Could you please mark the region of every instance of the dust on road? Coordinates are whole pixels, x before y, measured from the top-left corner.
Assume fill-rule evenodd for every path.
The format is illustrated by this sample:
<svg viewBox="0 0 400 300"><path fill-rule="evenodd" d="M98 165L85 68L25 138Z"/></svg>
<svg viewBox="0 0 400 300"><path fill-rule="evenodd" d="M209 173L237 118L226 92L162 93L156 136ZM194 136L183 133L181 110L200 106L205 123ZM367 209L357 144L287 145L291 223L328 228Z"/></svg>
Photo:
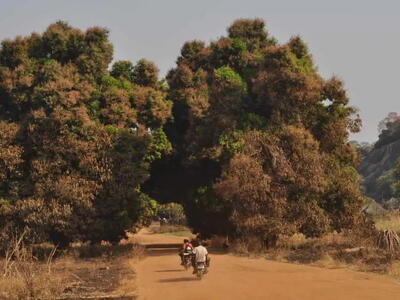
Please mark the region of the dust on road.
<svg viewBox="0 0 400 300"><path fill-rule="evenodd" d="M355 272L347 269L328 269L270 261L263 259L252 259L217 253L212 254L212 265L208 274L200 282L191 274L191 270L185 271L179 264L179 258L175 249L155 249L148 251L147 257L137 264L137 282L139 289L139 299L146 300L160 299L167 300L178 300L183 299L198 300L202 299L213 300L222 300L226 299L239 300L261 299L280 300L390 300L400 299L400 282L385 276L368 273ZM152 234L147 230L143 230L135 237L144 244L159 243L176 243L181 242L182 238L158 234Z"/></svg>

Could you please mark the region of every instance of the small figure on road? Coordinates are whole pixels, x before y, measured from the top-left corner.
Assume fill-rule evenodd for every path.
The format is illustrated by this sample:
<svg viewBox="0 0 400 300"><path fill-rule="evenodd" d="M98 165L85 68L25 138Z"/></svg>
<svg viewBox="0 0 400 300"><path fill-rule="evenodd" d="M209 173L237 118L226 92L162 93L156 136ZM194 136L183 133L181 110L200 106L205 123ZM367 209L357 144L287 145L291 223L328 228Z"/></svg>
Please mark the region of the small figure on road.
<svg viewBox="0 0 400 300"><path fill-rule="evenodd" d="M160 225L162 226L167 224L168 222L168 220L164 217L163 216L160 220Z"/></svg>
<svg viewBox="0 0 400 300"><path fill-rule="evenodd" d="M189 241L188 239L184 239L183 244L179 252L179 256L181 257L181 265L184 265L184 254L187 253L192 253L193 249L194 249L192 245Z"/></svg>
<svg viewBox="0 0 400 300"><path fill-rule="evenodd" d="M210 259L208 256L208 252L206 248L205 247L203 242L199 240L197 243L199 245L195 247L193 251L193 266L194 270L193 273L194 275L197 271L197 266L199 263L203 263L207 266L205 267L209 267L210 263Z"/></svg>

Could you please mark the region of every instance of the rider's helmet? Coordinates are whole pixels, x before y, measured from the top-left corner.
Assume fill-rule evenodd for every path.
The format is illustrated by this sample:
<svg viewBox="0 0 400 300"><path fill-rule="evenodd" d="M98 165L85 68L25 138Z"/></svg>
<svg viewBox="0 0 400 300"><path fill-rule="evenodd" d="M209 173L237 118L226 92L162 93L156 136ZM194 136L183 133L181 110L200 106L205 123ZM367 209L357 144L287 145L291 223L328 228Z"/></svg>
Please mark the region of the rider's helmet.
<svg viewBox="0 0 400 300"><path fill-rule="evenodd" d="M184 243L189 243L189 240L188 239L184 239Z"/></svg>

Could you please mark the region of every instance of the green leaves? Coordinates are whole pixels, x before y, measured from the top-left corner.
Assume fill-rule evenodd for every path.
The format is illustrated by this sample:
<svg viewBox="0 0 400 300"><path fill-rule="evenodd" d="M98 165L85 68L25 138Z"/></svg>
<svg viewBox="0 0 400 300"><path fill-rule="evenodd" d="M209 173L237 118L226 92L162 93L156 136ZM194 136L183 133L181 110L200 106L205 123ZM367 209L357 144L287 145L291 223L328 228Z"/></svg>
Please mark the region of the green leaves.
<svg viewBox="0 0 400 300"><path fill-rule="evenodd" d="M246 84L242 79L238 73L237 73L228 66L225 66L214 70L215 78L216 82L226 87L234 89L238 89L244 92L248 89L247 88Z"/></svg>
<svg viewBox="0 0 400 300"><path fill-rule="evenodd" d="M152 162L161 158L165 155L169 154L172 150L172 146L162 128L158 128L158 129L152 131L151 134L151 141L150 145L149 150L145 157L145 161Z"/></svg>
<svg viewBox="0 0 400 300"><path fill-rule="evenodd" d="M137 63L135 67L133 68L132 77L134 83L141 86L156 87L156 86L158 82L158 78L159 70L155 64L145 59L140 59Z"/></svg>
<svg viewBox="0 0 400 300"><path fill-rule="evenodd" d="M116 78L123 78L127 80L132 82L133 80L133 72L134 68L133 64L129 61L118 61L113 64L110 74L110 75Z"/></svg>
<svg viewBox="0 0 400 300"><path fill-rule="evenodd" d="M240 131L235 131L228 135L221 135L219 138L219 144L224 147L225 150L231 155L232 155L239 152L243 150L245 143L244 139L242 138L242 134L244 134Z"/></svg>
<svg viewBox="0 0 400 300"><path fill-rule="evenodd" d="M262 48L268 44L267 33L265 26L264 21L260 19L237 19L228 29L228 34L230 38L243 40L247 45L249 49L253 50L256 48Z"/></svg>

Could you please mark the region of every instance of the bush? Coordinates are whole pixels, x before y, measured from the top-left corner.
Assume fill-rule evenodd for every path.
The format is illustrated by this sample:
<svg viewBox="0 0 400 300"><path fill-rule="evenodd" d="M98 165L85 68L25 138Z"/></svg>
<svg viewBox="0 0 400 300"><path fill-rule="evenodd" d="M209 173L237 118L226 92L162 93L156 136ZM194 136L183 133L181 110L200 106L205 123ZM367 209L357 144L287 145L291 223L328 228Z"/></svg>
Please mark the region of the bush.
<svg viewBox="0 0 400 300"><path fill-rule="evenodd" d="M46 299L53 299L60 295L63 290L63 282L64 278L58 274L52 274L52 261L56 250L55 246L46 258L44 262L39 262L36 257L32 255L32 248L24 246L23 239L25 232L19 236L14 238L9 244L5 255L2 272L0 279L0 298L13 300Z"/></svg>
<svg viewBox="0 0 400 300"><path fill-rule="evenodd" d="M165 218L167 220L167 224L180 225L186 225L186 218L183 207L181 204L175 203L170 203L166 204L160 205L157 216L160 220L161 219Z"/></svg>

